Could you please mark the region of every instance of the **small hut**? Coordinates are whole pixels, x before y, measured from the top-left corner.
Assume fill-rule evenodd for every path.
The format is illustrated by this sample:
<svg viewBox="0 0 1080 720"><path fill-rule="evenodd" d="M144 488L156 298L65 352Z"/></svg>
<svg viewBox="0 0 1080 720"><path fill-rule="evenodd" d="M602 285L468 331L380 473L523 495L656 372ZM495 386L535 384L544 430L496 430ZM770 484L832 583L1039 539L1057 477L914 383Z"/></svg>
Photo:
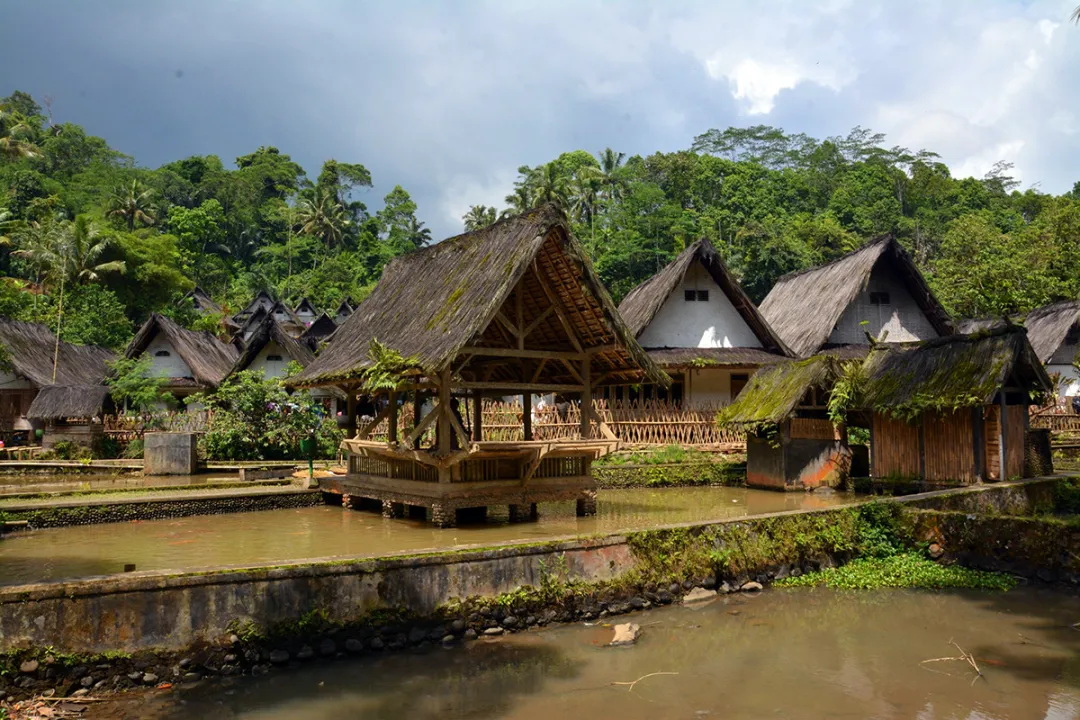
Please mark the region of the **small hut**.
<svg viewBox="0 0 1080 720"><path fill-rule="evenodd" d="M916 478L935 483L966 483L1022 477L1025 472L1025 439L1032 396L1050 391L1052 384L1021 326L1013 326L913 344L874 347L865 362L861 406L872 414L871 429L872 474L876 478Z"/></svg>
<svg viewBox="0 0 1080 720"><path fill-rule="evenodd" d="M845 479L851 463L851 454L843 432L835 427L828 415L829 396L841 370L840 361L828 355L818 355L803 361L784 361L759 370L735 401L720 414L719 422L746 430L747 436L747 486L783 490L808 490L823 486L835 487Z"/></svg>
<svg viewBox="0 0 1080 720"><path fill-rule="evenodd" d="M935 297L922 274L904 248L892 236L883 236L855 251L827 264L781 277L760 305L761 314L787 346L799 357L808 357L828 349L853 350L856 355L869 349L867 335L876 340L889 343L919 341L952 334L953 330L949 315Z"/></svg>
<svg viewBox="0 0 1080 720"><path fill-rule="evenodd" d="M313 362L315 355L307 345L284 330L272 315L263 315L263 321L254 331L230 370L229 376L247 370L262 373L265 378L285 378L289 363L295 362L302 368ZM339 401L344 401L345 395L340 389L316 387L311 392L313 398L322 403L331 416L337 415Z"/></svg>
<svg viewBox="0 0 1080 720"><path fill-rule="evenodd" d="M335 312L333 319L336 324L339 325L343 324L348 317L352 314L357 306L353 301L352 298L348 296L342 300Z"/></svg>
<svg viewBox="0 0 1080 720"><path fill-rule="evenodd" d="M702 239L692 244L658 273L630 291L619 306L619 311L639 342L655 362L669 372L673 380L670 398L685 407L707 407L726 404L739 394L751 375L760 367L794 356L773 331L745 293L708 240ZM646 388L619 388L612 399L634 398L644 392L645 399L662 395Z"/></svg>
<svg viewBox="0 0 1080 720"><path fill-rule="evenodd" d="M204 315L219 315L224 313L223 308L217 303L201 287L197 286L195 288L184 295L181 301L182 303L190 301L197 312Z"/></svg>
<svg viewBox="0 0 1080 720"><path fill-rule="evenodd" d="M136 358L148 353L152 358L152 372L165 380L162 390L177 399L196 393L216 389L233 367L239 353L234 345L222 342L209 332L197 332L184 328L169 318L155 313L150 316L129 344L125 352L127 358Z"/></svg>
<svg viewBox="0 0 1080 720"><path fill-rule="evenodd" d="M338 325L326 312L322 312L315 321L311 323L300 337L300 341L306 344L310 350L314 352L318 351L320 346L323 342L327 342L337 329Z"/></svg>
<svg viewBox="0 0 1080 720"><path fill-rule="evenodd" d="M107 364L116 356L110 350L95 346L81 346L57 340L55 334L45 325L0 319L0 433L7 442L28 442L32 431L42 429L45 419L81 421L94 415L81 416L84 405L70 402L78 396L78 390L60 393L60 388L81 388L101 385L108 371ZM34 403L43 391L51 388L48 403L49 415L38 412L45 404L35 408Z"/></svg>
<svg viewBox="0 0 1080 720"><path fill-rule="evenodd" d="M113 410L108 387L99 385L46 386L40 390L29 407L27 414L28 420L45 423L41 446L48 448L55 446L57 442L64 441L95 447L104 437L103 416Z"/></svg>
<svg viewBox="0 0 1080 720"><path fill-rule="evenodd" d="M406 506L424 508L435 525L454 525L459 509L509 505L512 518L534 517L537 502L577 500L579 515L595 512L595 484L590 463L619 445L613 434L596 417L591 398L604 384L648 381L663 385L669 380L635 341L571 232L565 216L554 206L545 206L392 260L372 293L338 330L332 343L291 383L304 386L343 385L349 388L351 419L354 399L365 379L380 378L382 409L374 423L387 422L387 441L368 440L369 425L343 444L349 453L348 475L344 479L319 481L324 490L381 502L385 515L402 515ZM581 397L580 432L577 439L542 441L532 438L530 402L533 394L556 393ZM485 441L480 407L483 395L522 395L525 440L518 442ZM405 396L412 396L414 426L399 428L398 415ZM432 397L433 407L423 415L423 397ZM433 444L423 439L431 427L436 428ZM472 412L456 410L464 400Z"/></svg>

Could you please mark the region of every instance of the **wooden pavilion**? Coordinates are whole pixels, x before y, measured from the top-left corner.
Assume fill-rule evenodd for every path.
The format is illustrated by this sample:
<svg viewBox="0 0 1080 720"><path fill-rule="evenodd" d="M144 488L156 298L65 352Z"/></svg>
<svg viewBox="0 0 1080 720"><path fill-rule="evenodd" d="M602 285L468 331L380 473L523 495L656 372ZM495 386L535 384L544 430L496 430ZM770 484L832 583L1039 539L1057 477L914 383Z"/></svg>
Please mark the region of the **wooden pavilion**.
<svg viewBox="0 0 1080 720"><path fill-rule="evenodd" d="M914 478L937 483L967 483L1007 479L1025 476L1025 439L1028 428L1028 409L1035 394L1052 392L1052 382L1021 326L1009 325L998 329L910 344L874 347L865 362L861 405L870 414L872 475L877 478Z"/></svg>
<svg viewBox="0 0 1080 720"><path fill-rule="evenodd" d="M290 382L299 386L339 385L348 389L351 418L356 395L378 374L385 380L389 364L395 368L389 389L379 393L379 416L343 444L350 457L347 477L319 482L323 490L381 502L385 515L402 516L407 508L423 508L435 525L453 526L458 510L508 505L512 520L533 517L539 502L576 500L579 515L595 512L595 484L590 463L618 446L618 440L598 418L591 402L595 390L607 384L645 381L664 384L670 381L634 340L558 208L546 206L393 260L369 297L355 310L316 360ZM577 439L542 441L532 439L531 396L550 392L581 398L580 431ZM483 396L522 395L524 441L510 442L484 440L481 406ZM399 407L411 400L415 426L398 427ZM389 438L385 442L368 439L369 429L386 420ZM470 410L463 415L456 410L463 399Z"/></svg>

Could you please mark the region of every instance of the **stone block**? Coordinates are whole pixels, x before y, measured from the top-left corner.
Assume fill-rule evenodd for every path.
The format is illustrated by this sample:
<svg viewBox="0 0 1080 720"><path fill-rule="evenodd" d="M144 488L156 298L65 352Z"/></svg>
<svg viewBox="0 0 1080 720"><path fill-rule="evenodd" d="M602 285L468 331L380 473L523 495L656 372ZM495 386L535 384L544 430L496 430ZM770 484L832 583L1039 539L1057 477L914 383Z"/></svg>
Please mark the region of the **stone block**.
<svg viewBox="0 0 1080 720"><path fill-rule="evenodd" d="M197 436L193 433L149 432L144 434L144 475L192 475L198 470L197 444Z"/></svg>

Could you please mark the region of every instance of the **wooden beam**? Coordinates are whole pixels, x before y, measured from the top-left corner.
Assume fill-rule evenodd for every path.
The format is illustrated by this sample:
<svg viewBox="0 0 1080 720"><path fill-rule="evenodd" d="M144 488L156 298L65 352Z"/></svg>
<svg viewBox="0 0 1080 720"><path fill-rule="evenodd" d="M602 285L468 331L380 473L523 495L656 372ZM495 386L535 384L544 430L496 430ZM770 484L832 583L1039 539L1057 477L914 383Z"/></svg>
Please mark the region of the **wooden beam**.
<svg viewBox="0 0 1080 720"><path fill-rule="evenodd" d="M454 386L462 389L502 391L508 394L516 394L528 390L539 393L553 392L557 393L568 392L579 392L583 389L583 385L560 384L549 384L485 382L459 382Z"/></svg>
<svg viewBox="0 0 1080 720"><path fill-rule="evenodd" d="M469 437L457 416L456 416L451 407L448 413L454 432L458 437L460 448L468 450L471 445Z"/></svg>
<svg viewBox="0 0 1080 720"><path fill-rule="evenodd" d="M602 353L617 351L623 348L619 345L615 344L605 344L600 346L590 347L585 351L590 355L594 355Z"/></svg>
<svg viewBox="0 0 1080 720"><path fill-rule="evenodd" d="M398 394L396 390L389 391L389 403L387 407L389 411L388 416L388 434L387 438L389 443L396 443L398 438Z"/></svg>
<svg viewBox="0 0 1080 720"><path fill-rule="evenodd" d="M523 412L522 416L523 430L523 440L528 441L533 440L532 419L532 395L531 391L527 390L522 393L522 406ZM523 375L528 375L528 361L523 361Z"/></svg>
<svg viewBox="0 0 1080 720"><path fill-rule="evenodd" d="M413 429L409 436L405 440L403 444L408 447L414 446L434 421L438 415L438 405L435 406Z"/></svg>
<svg viewBox="0 0 1080 720"><path fill-rule="evenodd" d="M554 310L554 306L552 304L524 328L523 334L523 338L531 334Z"/></svg>
<svg viewBox="0 0 1080 720"><path fill-rule="evenodd" d="M559 359L567 369L573 378L577 380L580 384L585 384L585 379L572 364L569 360L562 358Z"/></svg>
<svg viewBox="0 0 1080 720"><path fill-rule="evenodd" d="M382 421L388 417L390 407L388 406L378 414L374 420L361 428L357 428L357 437L360 439L368 439L371 433Z"/></svg>
<svg viewBox="0 0 1080 720"><path fill-rule="evenodd" d="M416 433L416 429L421 421L420 413L422 408L421 394L414 384L413 391L413 417L414 429L409 438L405 443L405 445L414 449L419 449L420 439L426 427L419 432L421 433Z"/></svg>
<svg viewBox="0 0 1080 720"><path fill-rule="evenodd" d="M543 358L537 365L535 369L529 382L534 384L538 380L547 362L547 358Z"/></svg>
<svg viewBox="0 0 1080 720"><path fill-rule="evenodd" d="M559 359L580 360L585 357L585 353L547 350L537 350L506 348L494 348L471 346L461 348L460 354L469 354L477 356L543 359Z"/></svg>
<svg viewBox="0 0 1080 720"><path fill-rule="evenodd" d="M534 265L534 270L540 286L554 309L555 313L567 334L569 340L576 350L580 353L584 352L583 348L577 337L575 332L565 312L565 307L557 294L548 285L544 277Z"/></svg>
<svg viewBox="0 0 1080 720"><path fill-rule="evenodd" d="M522 294L524 278L523 276L514 289L515 307L518 349L523 351L525 338L524 323L524 310Z"/></svg>
<svg viewBox="0 0 1080 720"><path fill-rule="evenodd" d="M520 337L520 330L503 314L501 309L496 311L495 319L509 331L513 337L518 338Z"/></svg>

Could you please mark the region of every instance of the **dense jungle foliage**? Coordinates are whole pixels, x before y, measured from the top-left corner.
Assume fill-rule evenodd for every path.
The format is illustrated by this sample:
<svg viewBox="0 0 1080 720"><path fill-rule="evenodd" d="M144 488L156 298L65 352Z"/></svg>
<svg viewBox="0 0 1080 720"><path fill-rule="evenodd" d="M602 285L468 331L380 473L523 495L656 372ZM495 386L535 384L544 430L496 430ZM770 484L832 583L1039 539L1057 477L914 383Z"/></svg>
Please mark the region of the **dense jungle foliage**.
<svg viewBox="0 0 1080 720"><path fill-rule="evenodd" d="M463 218L466 230L486 226L502 215L552 200L563 205L616 301L699 236L711 239L754 300L760 301L780 274L828 261L883 233L893 233L908 247L949 309L959 316L995 315L1028 309L1080 292L1080 185L1060 197L1020 187L1001 162L982 178L955 179L934 152L885 146L885 137L858 126L846 136L820 140L764 126L707 130L684 151L628 157L609 148L596 155L576 149L537 167L523 166L505 209L475 206ZM277 147L260 147L228 164L216 156L192 156L149 170L72 123L53 121L51 112L22 91L0 99L0 276L0 315L56 324L63 297L62 338L120 348L149 312L162 311L191 326L199 320L176 301L197 283L233 312L264 286L290 303L307 294L319 306L332 309L346 294L361 300L389 260L437 240L416 216L417 206L400 185L385 195L383 208L373 212L359 199L373 182L363 164L327 159L314 178Z"/></svg>

